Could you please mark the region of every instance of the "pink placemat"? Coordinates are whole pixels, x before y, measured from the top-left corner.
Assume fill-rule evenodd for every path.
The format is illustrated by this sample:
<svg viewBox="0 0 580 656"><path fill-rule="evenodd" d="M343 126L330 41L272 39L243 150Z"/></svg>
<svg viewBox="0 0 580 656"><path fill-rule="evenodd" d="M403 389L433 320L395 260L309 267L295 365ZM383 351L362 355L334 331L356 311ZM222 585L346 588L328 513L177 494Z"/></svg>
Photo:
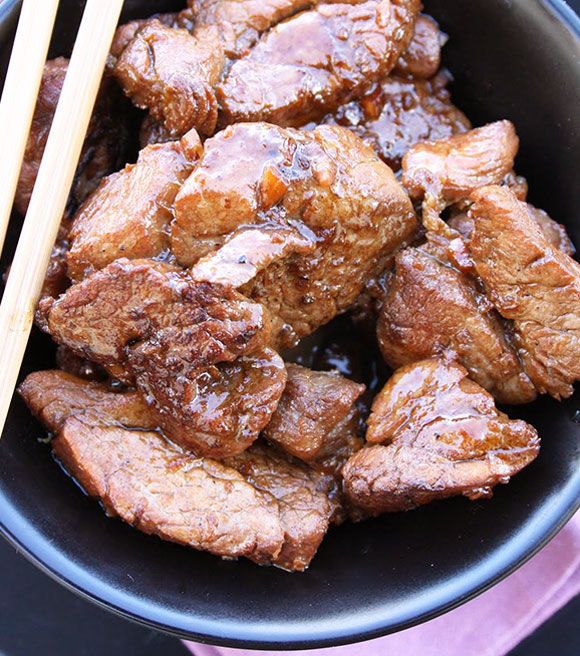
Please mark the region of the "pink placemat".
<svg viewBox="0 0 580 656"><path fill-rule="evenodd" d="M551 542L517 571L477 598L442 616L418 626L392 635L358 644L309 651L316 656L409 656L415 654L429 656L503 656L576 595L580 592L580 511ZM279 652L242 650L185 642L194 656L251 656L270 654L286 655L300 653L293 651Z"/></svg>

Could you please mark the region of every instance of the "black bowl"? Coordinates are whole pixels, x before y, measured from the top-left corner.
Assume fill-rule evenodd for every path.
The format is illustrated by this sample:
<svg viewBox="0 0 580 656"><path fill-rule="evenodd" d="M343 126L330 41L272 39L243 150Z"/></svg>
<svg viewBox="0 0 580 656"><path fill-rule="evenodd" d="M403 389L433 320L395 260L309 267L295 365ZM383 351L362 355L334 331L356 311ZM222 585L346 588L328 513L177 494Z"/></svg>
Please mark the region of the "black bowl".
<svg viewBox="0 0 580 656"><path fill-rule="evenodd" d="M5 535L40 568L73 590L122 615L179 636L226 645L276 649L335 645L379 636L427 620L477 595L520 565L558 532L577 507L580 493L580 394L561 404L547 398L512 412L533 422L543 438L543 449L537 461L488 501L455 499L418 510L332 530L306 574L292 574L243 562L228 562L144 535L117 520L107 519L98 504L83 495L53 461L41 427L15 397L0 446L0 525ZM513 119L523 143L516 168L530 180L531 199L565 224L579 246L580 230L577 166L580 156L580 71L578 65L578 20L564 3L523 0L431 0L426 7L453 37L445 52L446 62L456 76L455 97L476 124L500 118ZM82 2L63 2L51 56L69 53ZM53 365L53 349L47 338L33 334L21 374ZM6 63L17 12L16 1L0 3L0 57ZM124 18L166 8L173 3L128 1Z"/></svg>

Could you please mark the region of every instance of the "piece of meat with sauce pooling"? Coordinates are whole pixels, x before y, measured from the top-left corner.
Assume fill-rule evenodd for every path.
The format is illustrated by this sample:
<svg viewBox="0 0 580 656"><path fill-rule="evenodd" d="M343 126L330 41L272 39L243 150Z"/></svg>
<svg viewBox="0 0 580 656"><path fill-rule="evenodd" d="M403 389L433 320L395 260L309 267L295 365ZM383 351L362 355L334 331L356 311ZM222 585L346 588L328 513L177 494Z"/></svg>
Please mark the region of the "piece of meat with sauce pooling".
<svg viewBox="0 0 580 656"><path fill-rule="evenodd" d="M286 366L288 377L286 387L275 412L264 430L264 436L292 455L303 460L315 469L338 475L348 457L363 445L360 436L361 418L356 402L365 390L365 386L354 382L334 372L315 371L289 362Z"/></svg>
<svg viewBox="0 0 580 656"><path fill-rule="evenodd" d="M68 469L90 493L100 497L108 510L144 531L227 557L246 556L260 563L271 563L292 571L301 571L308 566L328 528L330 519L338 510L338 492L333 478L318 474L304 465L291 461L271 446L256 445L241 454L222 463L181 452L153 431L156 418L138 392L115 393L101 384L91 383L59 371L45 371L30 374L18 389L30 408L51 431L58 434L53 443L56 452ZM108 445L101 440L115 439L114 448L107 458L95 453ZM178 507L190 509L186 524L176 511ZM249 516L235 506L240 502L248 504ZM132 507L145 508L140 517L130 511ZM150 459L155 461L148 471L145 466L148 450ZM123 457L122 473L113 469ZM220 518L215 533L216 539L211 537L216 518ZM153 485L157 491L156 495L144 495ZM233 512L235 521L230 521L222 515ZM252 546L248 536L254 536L256 544ZM263 535L259 534L259 525L263 523ZM78 420L71 424L68 417L74 417ZM249 485L244 485L237 471ZM140 429L131 433L130 426Z"/></svg>
<svg viewBox="0 0 580 656"><path fill-rule="evenodd" d="M358 4L323 4L279 24L262 37L246 56L234 62L222 82L215 88L220 106L220 124L224 125L246 121L267 121L284 126L298 127L319 119L324 115L365 92L376 82L386 77L411 39L414 23L420 8L419 0L380 0Z"/></svg>
<svg viewBox="0 0 580 656"><path fill-rule="evenodd" d="M367 440L374 445L360 450L351 457L343 469L345 493L350 502L371 514L408 510L435 500L460 495L473 499L490 496L495 485L504 483L535 459L539 450L539 439L535 429L524 421L511 419L496 409L492 396L467 377L467 371L461 365L441 359L430 359L406 366L396 371L375 400L368 423Z"/></svg>
<svg viewBox="0 0 580 656"><path fill-rule="evenodd" d="M519 201L509 189L495 186L481 188L470 197L473 203L468 215L473 222L473 231L468 246L478 274L483 281L488 296L501 315L513 322L514 341L526 372L540 393L548 393L557 399L569 397L573 392L573 383L580 378L580 264L548 242L537 223L531 217L527 205Z"/></svg>
<svg viewBox="0 0 580 656"><path fill-rule="evenodd" d="M69 236L70 248L67 254L68 275L75 281L81 280L87 275L122 257L137 258L158 256L169 247L169 226L172 216L171 208L180 186L193 169L202 152L202 146L194 129L178 141L148 146L142 150L136 163L127 165L124 169L106 178L79 209L75 216Z"/></svg>
<svg viewBox="0 0 580 656"><path fill-rule="evenodd" d="M204 455L219 457L236 454L248 447L268 422L281 396L286 380L286 373L282 359L266 345L270 342L270 322L264 307L247 299L230 288L201 281L195 281L184 272L168 265L148 260L119 260L68 289L58 300L46 299L40 303L38 313L47 330L57 343L65 344L77 354L103 366L114 376L128 383L134 382L158 416L158 423L170 438Z"/></svg>
<svg viewBox="0 0 580 656"><path fill-rule="evenodd" d="M336 126L323 126L306 133L259 122L234 125L205 142L204 154L195 170L183 185L175 200L175 218L171 227L171 249L181 266L191 266L198 258L211 252L239 229L271 224L275 226L304 225L313 236L316 248L303 253L297 252L268 266L242 288L244 294L268 307L275 320L274 342L290 346L352 305L368 278L379 272L397 249L414 235L417 225L410 200L388 167L350 131Z"/></svg>
<svg viewBox="0 0 580 656"><path fill-rule="evenodd" d="M402 157L414 145L423 141L441 139L469 130L471 126L466 116L452 104L447 86L450 76L447 72L442 72L430 79L407 79L394 75L389 76L362 98L343 105L333 113L324 117L321 123L341 125L348 128L356 134L369 146L394 170L400 169Z"/></svg>

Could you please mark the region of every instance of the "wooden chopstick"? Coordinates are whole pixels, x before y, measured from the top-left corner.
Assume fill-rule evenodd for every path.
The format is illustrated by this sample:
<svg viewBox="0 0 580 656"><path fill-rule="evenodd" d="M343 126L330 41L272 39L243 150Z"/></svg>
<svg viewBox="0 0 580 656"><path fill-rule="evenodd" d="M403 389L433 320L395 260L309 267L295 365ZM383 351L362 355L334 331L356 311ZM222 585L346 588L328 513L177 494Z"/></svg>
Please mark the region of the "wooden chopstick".
<svg viewBox="0 0 580 656"><path fill-rule="evenodd" d="M108 52L124 0L88 0L83 15L59 101L11 268L0 309L0 431L4 425L32 324L35 309L65 206L100 83Z"/></svg>
<svg viewBox="0 0 580 656"><path fill-rule="evenodd" d="M10 216L12 205L44 67L59 0L24 0L0 103L0 143L2 147L2 155L0 162L0 255L2 250Z"/></svg>

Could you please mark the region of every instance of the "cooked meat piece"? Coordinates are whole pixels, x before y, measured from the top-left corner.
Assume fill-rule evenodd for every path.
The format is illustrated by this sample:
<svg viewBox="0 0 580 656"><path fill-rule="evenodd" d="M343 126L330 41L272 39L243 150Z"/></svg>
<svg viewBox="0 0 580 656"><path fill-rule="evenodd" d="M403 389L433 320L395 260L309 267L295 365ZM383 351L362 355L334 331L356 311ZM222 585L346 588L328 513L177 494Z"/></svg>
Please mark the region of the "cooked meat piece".
<svg viewBox="0 0 580 656"><path fill-rule="evenodd" d="M261 0L191 0L187 3L194 13L196 27L201 26L212 25L218 28L226 56L231 59L236 59L247 54L256 43L261 35L279 22L317 3L313 0L269 0L265 2Z"/></svg>
<svg viewBox="0 0 580 656"><path fill-rule="evenodd" d="M525 403L535 399L534 387L523 371L515 352L505 337L504 325L483 293L479 292L473 279L430 251L430 246L406 249L397 256L395 270L389 282L377 325L377 334L381 350L386 361L393 368L445 353L454 356L469 372L471 377L502 403Z"/></svg>
<svg viewBox="0 0 580 656"><path fill-rule="evenodd" d="M580 265L548 242L524 203L519 202L514 194L505 188L490 185L472 194L473 204L469 214L474 222L472 237L468 244L477 272L484 282L488 296L502 316L513 321L514 339L525 370L540 393L548 393L557 398L565 398L573 393L572 383L580 378Z"/></svg>
<svg viewBox="0 0 580 656"><path fill-rule="evenodd" d="M98 365L88 360L77 355L67 347L63 345L59 345L56 350L56 362L58 369L62 371L80 378L92 381L101 381L106 380L108 376L104 369Z"/></svg>
<svg viewBox="0 0 580 656"><path fill-rule="evenodd" d="M116 31L111 45L109 59L107 63L108 67L113 67L117 59L123 51L136 35L138 31L154 20L156 20L168 27L175 28L180 28L192 31L195 19L190 9L185 9L177 13L174 12L155 14L148 18L133 20L118 27Z"/></svg>
<svg viewBox="0 0 580 656"><path fill-rule="evenodd" d="M154 431L157 427L156 417L139 393L135 391L114 392L103 383L88 381L60 370L47 370L29 374L18 390L32 412L52 432L58 432L68 417L73 416L87 415L89 423L93 420L97 423L113 423L129 427L137 427Z"/></svg>
<svg viewBox="0 0 580 656"><path fill-rule="evenodd" d="M420 15L415 22L413 35L407 48L399 58L394 69L394 74L419 78L431 78L438 72L441 62L441 49L447 40L447 35L440 31L437 22L431 17L427 15Z"/></svg>
<svg viewBox="0 0 580 656"><path fill-rule="evenodd" d="M283 546L279 554L266 559L286 569L302 571L308 566L328 528L329 521L341 513L339 491L334 478L316 472L299 462L290 460L274 448L263 445L255 445L244 452L223 462L223 470L229 480L233 477L230 468L237 470L250 485L265 494L266 499L271 495L276 501L283 538ZM90 383L57 371L31 373L20 387L20 392L31 409L53 432L59 432L68 417L75 416L97 433L110 424L152 430L156 427L154 414L137 392L115 393L102 384ZM153 446L152 451L166 461L166 455L172 455L172 451L167 451L163 442L146 438ZM75 459L71 473L75 474L78 468L85 467L92 468L95 464L90 456L88 464L79 458ZM196 459L196 467L217 467L217 462ZM210 513L223 512L219 505L212 503L208 509ZM182 455L184 462L190 462L194 458ZM198 479L194 485L201 491L203 487ZM150 484L151 476L139 482ZM132 439L122 434L121 439Z"/></svg>
<svg viewBox="0 0 580 656"><path fill-rule="evenodd" d="M321 475L303 464L290 460L274 448L259 444L255 444L246 451L232 458L225 460L224 464L236 470L251 484L257 489L270 494L277 500L280 511L280 519L284 535L284 543L281 551L272 563L290 571L303 571L308 567L328 529L330 521L340 505L336 483L332 477Z"/></svg>
<svg viewBox="0 0 580 656"><path fill-rule="evenodd" d="M503 120L480 127L465 133L438 140L415 144L403 157L403 184L413 199L418 199L425 195L440 200L443 205L453 203L468 197L473 190L491 184L499 184L512 169L519 142L513 125L510 121Z"/></svg>
<svg viewBox="0 0 580 656"><path fill-rule="evenodd" d="M385 79L367 95L360 99L343 105L333 114L328 115L322 119L323 123L343 125L353 131L383 159L393 170L399 170L403 156L411 146L423 141L446 138L452 135L464 132L471 127L467 117L452 104L447 86L450 78L449 74L443 72L429 80L409 80L393 75Z"/></svg>
<svg viewBox="0 0 580 656"><path fill-rule="evenodd" d="M553 246L569 256L573 256L575 252L574 246L563 225L554 220L544 211L528 203L527 208L528 213L540 229L545 239Z"/></svg>
<svg viewBox="0 0 580 656"><path fill-rule="evenodd" d="M56 456L90 496L99 498L109 514L115 515L144 532L228 558L246 557L258 563L267 564L280 553L284 540L277 502L272 496L254 488L238 472L215 461L185 453L155 432L127 430L120 427L94 424L84 416L68 418L52 443Z"/></svg>
<svg viewBox="0 0 580 656"><path fill-rule="evenodd" d="M315 120L365 92L377 81L386 77L411 38L414 22L420 7L420 0L380 0L354 5L343 4L321 5L310 11L304 12L274 27L252 48L247 56L234 62L224 80L216 89L221 111L220 122L225 125L242 121L267 121L285 126L300 126Z"/></svg>
<svg viewBox="0 0 580 656"><path fill-rule="evenodd" d="M286 365L288 377L286 387L276 410L264 431L264 436L292 455L303 460L318 470L339 475L343 464L351 454L362 446L362 441L359 436L360 418L356 402L364 391L366 386L354 382L334 372L316 371L291 363Z"/></svg>
<svg viewBox="0 0 580 656"><path fill-rule="evenodd" d="M121 257L139 258L156 256L169 247L168 226L172 216L171 207L180 185L191 172L203 150L196 132L192 130L179 141L146 147L142 150L136 163L127 165L124 169L106 178L77 212L69 238L71 245L67 257L69 276L74 280L79 280Z"/></svg>
<svg viewBox="0 0 580 656"><path fill-rule="evenodd" d="M180 136L192 128L197 129L201 134L210 135L215 129L217 117L217 101L212 87L219 81L224 63L224 57L218 30L214 27L197 30L194 37L186 30L168 27L156 20L152 20L139 30L116 61L113 72L125 92L138 107L149 110L153 118L160 123L174 136Z"/></svg>
<svg viewBox="0 0 580 656"><path fill-rule="evenodd" d="M199 256L207 253L207 241L223 239L239 227L271 222L286 224L296 219L302 222L316 235L317 247L313 253L293 255L266 268L243 288L246 295L264 304L278 320L276 341L289 346L352 305L367 279L382 269L385 261L416 231L416 222L410 201L390 170L352 132L336 126L322 126L308 133L261 123L232 125L206 142L204 154L198 166L182 187L175 200L175 219L172 225L171 248L179 263L189 267Z"/></svg>
<svg viewBox="0 0 580 656"><path fill-rule="evenodd" d="M84 143L68 202L67 216L71 214L84 199L98 184L101 178L123 165L128 139L128 130L124 116L122 95L118 93L112 81L105 78L102 83ZM15 207L20 214L26 213L64 80L68 66L68 59L61 57L46 62L43 73L36 106L26 147L15 198Z"/></svg>
<svg viewBox="0 0 580 656"><path fill-rule="evenodd" d="M305 226L298 227L265 224L254 228L247 227L233 233L216 252L199 260L191 270L190 274L194 280L201 280L238 288L253 279L257 273L279 259L294 253L312 253L316 247L316 236Z"/></svg>
<svg viewBox="0 0 580 656"><path fill-rule="evenodd" d="M518 175L513 170L507 174L502 181L502 185L506 186L512 190L519 200L526 201L528 192L528 184L526 178Z"/></svg>
<svg viewBox="0 0 580 656"><path fill-rule="evenodd" d="M529 215L540 229L545 239L553 246L570 256L574 255L575 249L568 235L564 226L551 219L545 211L539 209L528 203L527 208ZM448 222L450 226L454 228L467 240L472 236L474 221L467 213L461 213L452 217Z"/></svg>
<svg viewBox="0 0 580 656"><path fill-rule="evenodd" d="M282 393L286 380L283 362L277 354L264 346L270 339L269 319L263 306L251 302L230 288L193 281L186 273L161 263L144 260L119 260L72 287L56 301L40 302L39 309L48 331L58 343L66 344L77 354L104 366L111 374L128 382L134 381L158 415L158 422L169 437L201 454L219 457L236 454L249 446L268 422Z"/></svg>
<svg viewBox="0 0 580 656"><path fill-rule="evenodd" d="M434 500L460 495L473 499L490 496L495 485L508 482L511 477L535 459L539 450L539 439L535 429L524 421L511 419L495 408L493 398L477 384L467 378L468 372L458 364L433 358L401 368L390 379L374 402L367 434L368 441L376 445L354 453L343 469L345 493L350 501L371 514L408 510Z"/></svg>

